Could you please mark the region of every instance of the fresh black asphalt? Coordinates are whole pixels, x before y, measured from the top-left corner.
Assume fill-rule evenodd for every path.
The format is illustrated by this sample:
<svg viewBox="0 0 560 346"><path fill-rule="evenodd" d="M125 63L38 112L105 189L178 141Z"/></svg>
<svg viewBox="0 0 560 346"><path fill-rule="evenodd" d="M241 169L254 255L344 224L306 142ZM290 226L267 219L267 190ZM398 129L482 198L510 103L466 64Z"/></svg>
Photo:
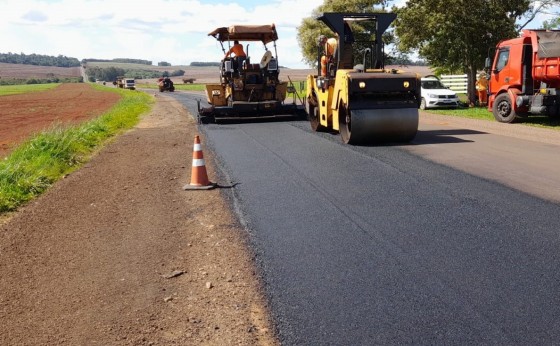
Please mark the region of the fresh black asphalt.
<svg viewBox="0 0 560 346"><path fill-rule="evenodd" d="M233 190L241 216L246 223L262 272L273 315L283 345L351 345L432 344L451 345L475 344L520 345L555 344L560 340L560 206L414 156L397 146L344 146L336 135L311 132L305 121L282 122L247 122L200 125L207 141L202 145L215 153L225 174L236 184ZM175 97L196 115L195 96L176 93Z"/></svg>

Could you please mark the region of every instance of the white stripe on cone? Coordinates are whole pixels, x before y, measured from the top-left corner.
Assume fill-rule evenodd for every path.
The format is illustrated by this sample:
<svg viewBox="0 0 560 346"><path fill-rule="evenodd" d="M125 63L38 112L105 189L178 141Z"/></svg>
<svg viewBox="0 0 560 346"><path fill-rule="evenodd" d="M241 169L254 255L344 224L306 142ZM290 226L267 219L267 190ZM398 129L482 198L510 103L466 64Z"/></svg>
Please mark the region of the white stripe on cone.
<svg viewBox="0 0 560 346"><path fill-rule="evenodd" d="M194 144L193 151L202 151L202 148L201 144L197 143L199 144Z"/></svg>
<svg viewBox="0 0 560 346"><path fill-rule="evenodd" d="M196 167L205 166L205 162L204 159L193 159L192 166Z"/></svg>

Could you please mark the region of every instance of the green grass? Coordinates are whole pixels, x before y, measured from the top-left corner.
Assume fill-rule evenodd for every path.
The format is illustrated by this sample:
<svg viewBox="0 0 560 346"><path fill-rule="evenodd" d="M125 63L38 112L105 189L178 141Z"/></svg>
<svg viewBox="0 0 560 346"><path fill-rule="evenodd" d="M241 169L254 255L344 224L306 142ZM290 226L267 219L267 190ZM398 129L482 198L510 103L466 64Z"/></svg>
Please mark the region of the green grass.
<svg viewBox="0 0 560 346"><path fill-rule="evenodd" d="M430 113L461 117L466 118L486 120L495 122L492 112L488 111L486 107L472 107L470 108L448 109L435 110L431 109L425 111ZM551 129L560 131L560 118L551 118L547 116L530 116L520 121L524 125Z"/></svg>
<svg viewBox="0 0 560 346"><path fill-rule="evenodd" d="M0 96L9 95L19 94L31 92L35 92L47 90L52 89L61 84L59 83L52 83L48 84L41 84L19 85L4 85L0 86Z"/></svg>
<svg viewBox="0 0 560 346"><path fill-rule="evenodd" d="M10 155L0 162L0 214L15 210L23 204L44 192L51 185L89 160L92 154L107 143L109 139L134 126L140 120L140 116L151 108L154 99L146 93L115 89L111 91L122 94L122 99L104 115L78 126L69 126L55 125L50 129L35 136L16 148ZM93 86L101 90L108 91L105 87Z"/></svg>
<svg viewBox="0 0 560 346"><path fill-rule="evenodd" d="M496 122L496 121L491 111L488 111L487 107L464 107L466 108L450 109L441 109L437 110L433 109L426 110L426 112L445 115L484 120ZM523 125L552 129L560 131L560 118L551 118L547 116L529 116L521 121Z"/></svg>
<svg viewBox="0 0 560 346"><path fill-rule="evenodd" d="M191 84L174 84L176 90L196 91L204 91L206 90L205 85L207 84L193 83Z"/></svg>
<svg viewBox="0 0 560 346"><path fill-rule="evenodd" d="M467 118L487 120L491 121L495 121L494 116L493 118L492 112L488 111L486 107L472 107L468 108L448 109L430 109L425 111L427 112L437 114L456 116Z"/></svg>

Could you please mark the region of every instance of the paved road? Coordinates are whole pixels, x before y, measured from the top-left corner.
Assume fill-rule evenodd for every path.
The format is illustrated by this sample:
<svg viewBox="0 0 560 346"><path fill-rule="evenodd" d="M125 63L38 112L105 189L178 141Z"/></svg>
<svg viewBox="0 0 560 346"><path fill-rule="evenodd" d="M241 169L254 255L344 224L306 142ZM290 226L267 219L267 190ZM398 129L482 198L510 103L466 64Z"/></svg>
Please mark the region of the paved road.
<svg viewBox="0 0 560 346"><path fill-rule="evenodd" d="M238 184L234 190L240 211L249 228L282 342L286 345L457 344L552 344L560 340L560 240L560 205L511 188L505 185L427 160L413 149L421 145L466 143L477 138L463 139L463 135L473 135L471 131L449 132L443 142L440 133L421 132L418 145L398 146L358 147L342 145L337 136L309 132L306 122L272 122L216 125L205 125L206 145L215 152L229 178ZM179 99L192 110L192 96L175 95ZM501 140L500 136L485 134L492 140Z"/></svg>

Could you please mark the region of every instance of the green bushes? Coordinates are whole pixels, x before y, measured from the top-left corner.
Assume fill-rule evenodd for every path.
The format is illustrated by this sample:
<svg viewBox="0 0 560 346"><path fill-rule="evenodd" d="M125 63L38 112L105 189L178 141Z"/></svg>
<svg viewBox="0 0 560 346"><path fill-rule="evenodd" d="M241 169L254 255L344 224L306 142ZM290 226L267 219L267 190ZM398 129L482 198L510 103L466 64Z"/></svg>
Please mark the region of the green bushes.
<svg viewBox="0 0 560 346"><path fill-rule="evenodd" d="M42 84L24 85L2 86L0 86L0 96L7 95L11 95L25 93L38 91L42 91L55 88L57 86L61 84L57 83L55 84Z"/></svg>
<svg viewBox="0 0 560 346"><path fill-rule="evenodd" d="M145 93L120 90L111 90L122 94L123 99L109 111L103 115L79 126L64 126L60 124L54 125L48 130L32 138L18 147L4 160L0 162L0 213L14 210L19 206L45 191L50 186L65 175L73 171L89 160L92 153L106 143L108 139L137 124L142 114L149 110L153 101L152 97Z"/></svg>
<svg viewBox="0 0 560 346"><path fill-rule="evenodd" d="M25 85L38 84L61 83L79 83L83 82L83 77L69 77L65 78L61 77L53 77L49 78L31 78L27 79L23 78L0 78L0 86L9 85Z"/></svg>

